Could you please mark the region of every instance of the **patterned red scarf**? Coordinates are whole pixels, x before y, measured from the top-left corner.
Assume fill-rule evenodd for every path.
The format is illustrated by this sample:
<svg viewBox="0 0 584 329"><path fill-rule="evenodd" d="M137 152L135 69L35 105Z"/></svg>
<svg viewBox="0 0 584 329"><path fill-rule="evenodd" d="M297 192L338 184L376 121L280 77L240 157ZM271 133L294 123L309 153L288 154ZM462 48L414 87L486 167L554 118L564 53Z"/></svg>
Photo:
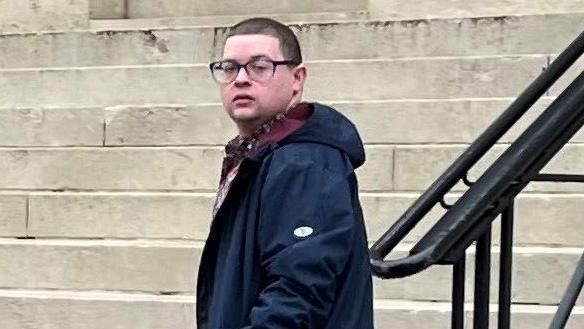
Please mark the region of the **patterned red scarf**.
<svg viewBox="0 0 584 329"><path fill-rule="evenodd" d="M313 108L311 103L300 103L285 114L281 113L261 125L248 137L237 136L228 143L225 148L226 155L223 161L220 183L213 211L214 218L225 198L234 179L237 175L239 166L244 159L256 151L262 146L270 143L279 141L289 135L302 126L312 113Z"/></svg>

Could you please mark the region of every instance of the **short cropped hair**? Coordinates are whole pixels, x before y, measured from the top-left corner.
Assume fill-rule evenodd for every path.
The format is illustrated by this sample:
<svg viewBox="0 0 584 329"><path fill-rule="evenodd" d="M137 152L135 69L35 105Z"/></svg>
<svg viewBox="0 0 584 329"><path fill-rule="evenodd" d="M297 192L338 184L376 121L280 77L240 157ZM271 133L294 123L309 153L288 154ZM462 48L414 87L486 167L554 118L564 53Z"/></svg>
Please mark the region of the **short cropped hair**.
<svg viewBox="0 0 584 329"><path fill-rule="evenodd" d="M261 18L251 18L240 22L230 28L226 39L232 36L239 35L259 34L263 35L267 35L275 37L279 40L281 50L285 60L293 61L296 64L302 64L302 55L299 43L297 38L291 29L287 26L273 19L259 17Z"/></svg>

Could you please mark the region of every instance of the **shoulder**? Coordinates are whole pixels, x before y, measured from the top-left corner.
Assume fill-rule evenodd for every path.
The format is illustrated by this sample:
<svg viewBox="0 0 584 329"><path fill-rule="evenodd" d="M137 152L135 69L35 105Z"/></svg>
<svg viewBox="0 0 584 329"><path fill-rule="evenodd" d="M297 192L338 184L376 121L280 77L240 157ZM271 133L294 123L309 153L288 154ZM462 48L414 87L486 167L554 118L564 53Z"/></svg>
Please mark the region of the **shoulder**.
<svg viewBox="0 0 584 329"><path fill-rule="evenodd" d="M272 166L295 168L307 168L325 170L334 173L346 173L351 167L347 157L342 151L332 146L319 143L302 142L298 143L293 143L285 145L274 150L272 157Z"/></svg>

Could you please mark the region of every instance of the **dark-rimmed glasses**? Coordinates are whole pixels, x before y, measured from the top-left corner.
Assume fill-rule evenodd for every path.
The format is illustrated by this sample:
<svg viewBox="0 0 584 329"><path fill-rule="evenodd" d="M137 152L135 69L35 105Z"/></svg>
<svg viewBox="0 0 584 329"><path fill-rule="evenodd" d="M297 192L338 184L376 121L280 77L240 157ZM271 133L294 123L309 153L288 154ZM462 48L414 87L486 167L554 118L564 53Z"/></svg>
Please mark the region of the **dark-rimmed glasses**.
<svg viewBox="0 0 584 329"><path fill-rule="evenodd" d="M267 59L262 58L258 59L253 59L243 65L234 60L223 60L210 63L209 67L213 77L216 82L225 84L234 81L242 68L244 68L249 78L257 82L264 82L269 80L274 76L277 65L299 65L296 61L289 60L275 61Z"/></svg>

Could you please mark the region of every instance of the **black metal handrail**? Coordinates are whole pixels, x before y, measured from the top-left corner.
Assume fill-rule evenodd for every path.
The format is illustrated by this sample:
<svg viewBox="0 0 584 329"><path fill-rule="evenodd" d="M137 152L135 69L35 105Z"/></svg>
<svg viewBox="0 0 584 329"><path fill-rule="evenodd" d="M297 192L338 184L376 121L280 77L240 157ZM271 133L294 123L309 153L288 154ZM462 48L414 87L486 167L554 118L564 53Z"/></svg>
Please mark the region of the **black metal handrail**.
<svg viewBox="0 0 584 329"><path fill-rule="evenodd" d="M503 154L480 178L444 215L420 241L411 249L411 255L398 260L374 262L375 273L382 277L396 277L407 276L418 272L433 264L440 262L446 254L453 250L464 250L483 233L488 224L506 208L508 204L530 181L576 132L584 122L584 72L580 75L549 107ZM561 139L560 143L555 141Z"/></svg>
<svg viewBox="0 0 584 329"><path fill-rule="evenodd" d="M474 184L468 180L468 171L584 52L584 31L578 37L465 152L430 187L371 248L371 261L374 274L383 278L403 277L417 273L434 264L453 264L452 307L452 329L464 329L466 250L476 241L473 329L489 329L491 247L492 221L501 214L501 241L499 286L498 329L510 329L512 276L514 203L516 197L530 181L584 182L584 175L550 174L539 174L541 170L584 124L584 71L580 74L557 98L507 149L480 177ZM410 251L408 256L395 260L383 259L438 202L447 211ZM584 283L584 259L583 255L549 329L563 329ZM452 206L445 203L444 195L461 179L469 188Z"/></svg>
<svg viewBox="0 0 584 329"><path fill-rule="evenodd" d="M435 264L458 243L465 238L463 234L470 229L493 203L509 185L517 185L517 193L529 182L513 176L511 172L507 172L506 180L482 178L458 200L439 222L410 252L409 256L395 260L383 260L395 247L435 205L443 200L445 195L460 179L468 183L468 172L476 163L529 109L565 72L584 52L584 31L550 65L509 107L419 198L370 249L372 267L375 274L385 278L402 277L416 273L431 265ZM564 107L564 103L579 101L578 86L571 85L550 107L536 122L540 126L546 120L556 120L552 108ZM534 131L535 122L507 151L501 158L513 158L516 151L521 157L525 150L534 146L524 145L520 138L539 140L541 133ZM486 215L493 218L506 208L501 204ZM509 164L496 161L498 169L492 169L496 173L508 168ZM546 128L544 135L552 132L560 127ZM477 235L485 229L475 228ZM469 244L478 237L467 238ZM581 76L575 83L580 84ZM532 178L538 173L533 171ZM537 147L544 145L538 142ZM538 152L533 152L534 158ZM450 230L451 225L456 225Z"/></svg>

